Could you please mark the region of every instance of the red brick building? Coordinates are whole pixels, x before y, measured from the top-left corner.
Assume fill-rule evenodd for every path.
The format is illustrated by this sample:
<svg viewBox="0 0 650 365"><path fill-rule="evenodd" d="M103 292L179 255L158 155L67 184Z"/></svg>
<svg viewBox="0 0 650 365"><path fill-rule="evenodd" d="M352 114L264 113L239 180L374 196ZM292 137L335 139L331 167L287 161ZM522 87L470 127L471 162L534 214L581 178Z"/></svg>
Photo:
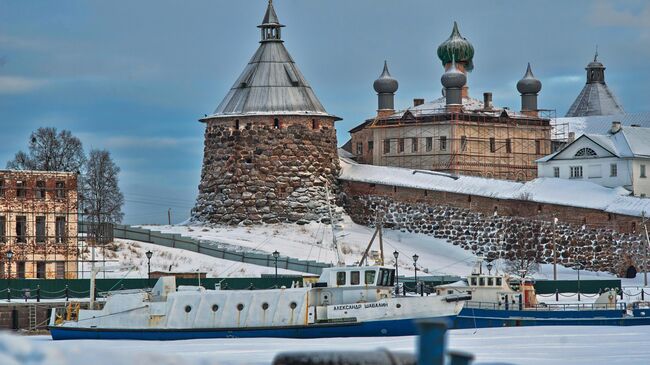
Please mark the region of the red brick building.
<svg viewBox="0 0 650 365"><path fill-rule="evenodd" d="M78 209L77 174L64 172L0 170L0 278L77 278L77 217Z"/></svg>

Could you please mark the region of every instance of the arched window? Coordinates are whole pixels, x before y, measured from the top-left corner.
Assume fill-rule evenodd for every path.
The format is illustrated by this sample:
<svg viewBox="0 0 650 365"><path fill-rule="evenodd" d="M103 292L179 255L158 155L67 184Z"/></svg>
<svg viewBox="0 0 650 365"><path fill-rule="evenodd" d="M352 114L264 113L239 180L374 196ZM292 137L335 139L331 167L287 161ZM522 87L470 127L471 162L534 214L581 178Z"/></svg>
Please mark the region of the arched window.
<svg viewBox="0 0 650 365"><path fill-rule="evenodd" d="M597 155L595 151L593 149L585 147L581 149L576 152L575 157L597 157Z"/></svg>

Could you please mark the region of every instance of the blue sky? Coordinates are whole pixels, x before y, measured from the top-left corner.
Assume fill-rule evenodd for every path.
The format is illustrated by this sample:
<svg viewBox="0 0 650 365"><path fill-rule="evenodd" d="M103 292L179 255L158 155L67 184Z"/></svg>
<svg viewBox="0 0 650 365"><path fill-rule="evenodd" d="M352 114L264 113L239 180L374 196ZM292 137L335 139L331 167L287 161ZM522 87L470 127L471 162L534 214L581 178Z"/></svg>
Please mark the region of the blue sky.
<svg viewBox="0 0 650 365"><path fill-rule="evenodd" d="M186 218L196 196L203 151L203 126L196 119L213 111L256 50L259 34L256 26L262 19L267 1L161 0L115 1L17 1L0 0L0 169L18 149L25 149L30 132L42 125L68 129L81 138L86 148L109 148L122 171L120 184L126 197L125 223L164 223L169 207L176 222ZM539 107L555 109L562 116L585 83L584 66L592 59L596 44L606 69L606 80L629 112L650 110L650 1L463 1L311 0L275 0L275 6L284 28L285 44L328 111L343 118L338 127L339 144L346 142L349 129L374 113L377 99L371 85L387 58L391 72L401 83L396 98L396 108L407 108L414 98L434 99L440 96L442 67L435 54L437 46L448 37L454 20L458 21L461 32L475 47L474 71L469 76L470 95L480 98L484 90L493 92L495 105L519 108L519 98L514 85L523 76L527 62L531 62L535 74L543 83Z"/></svg>

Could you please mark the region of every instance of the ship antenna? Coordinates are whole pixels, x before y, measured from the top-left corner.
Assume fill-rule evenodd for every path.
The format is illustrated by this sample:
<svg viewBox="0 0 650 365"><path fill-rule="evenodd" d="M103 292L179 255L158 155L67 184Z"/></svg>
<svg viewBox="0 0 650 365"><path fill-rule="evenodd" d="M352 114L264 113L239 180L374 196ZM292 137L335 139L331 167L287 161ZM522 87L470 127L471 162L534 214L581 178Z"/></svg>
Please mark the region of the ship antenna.
<svg viewBox="0 0 650 365"><path fill-rule="evenodd" d="M334 224L334 219L330 202L330 197L329 184L327 181L325 185L326 191L326 198L332 232L332 240L333 246L337 256L337 266L343 266L346 264L341 260L341 255L336 237L336 234Z"/></svg>

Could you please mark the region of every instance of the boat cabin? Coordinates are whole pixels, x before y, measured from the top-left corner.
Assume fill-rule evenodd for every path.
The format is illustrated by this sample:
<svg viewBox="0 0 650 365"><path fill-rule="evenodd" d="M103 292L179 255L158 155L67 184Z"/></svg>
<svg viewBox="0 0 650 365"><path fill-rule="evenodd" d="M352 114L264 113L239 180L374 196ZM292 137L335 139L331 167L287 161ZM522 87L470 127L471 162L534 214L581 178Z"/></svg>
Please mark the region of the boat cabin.
<svg viewBox="0 0 650 365"><path fill-rule="evenodd" d="M348 266L346 267L333 267L324 269L318 281L314 285L314 287L357 287L372 286L393 288L395 279L395 269L379 266L365 266L361 267L355 266Z"/></svg>

